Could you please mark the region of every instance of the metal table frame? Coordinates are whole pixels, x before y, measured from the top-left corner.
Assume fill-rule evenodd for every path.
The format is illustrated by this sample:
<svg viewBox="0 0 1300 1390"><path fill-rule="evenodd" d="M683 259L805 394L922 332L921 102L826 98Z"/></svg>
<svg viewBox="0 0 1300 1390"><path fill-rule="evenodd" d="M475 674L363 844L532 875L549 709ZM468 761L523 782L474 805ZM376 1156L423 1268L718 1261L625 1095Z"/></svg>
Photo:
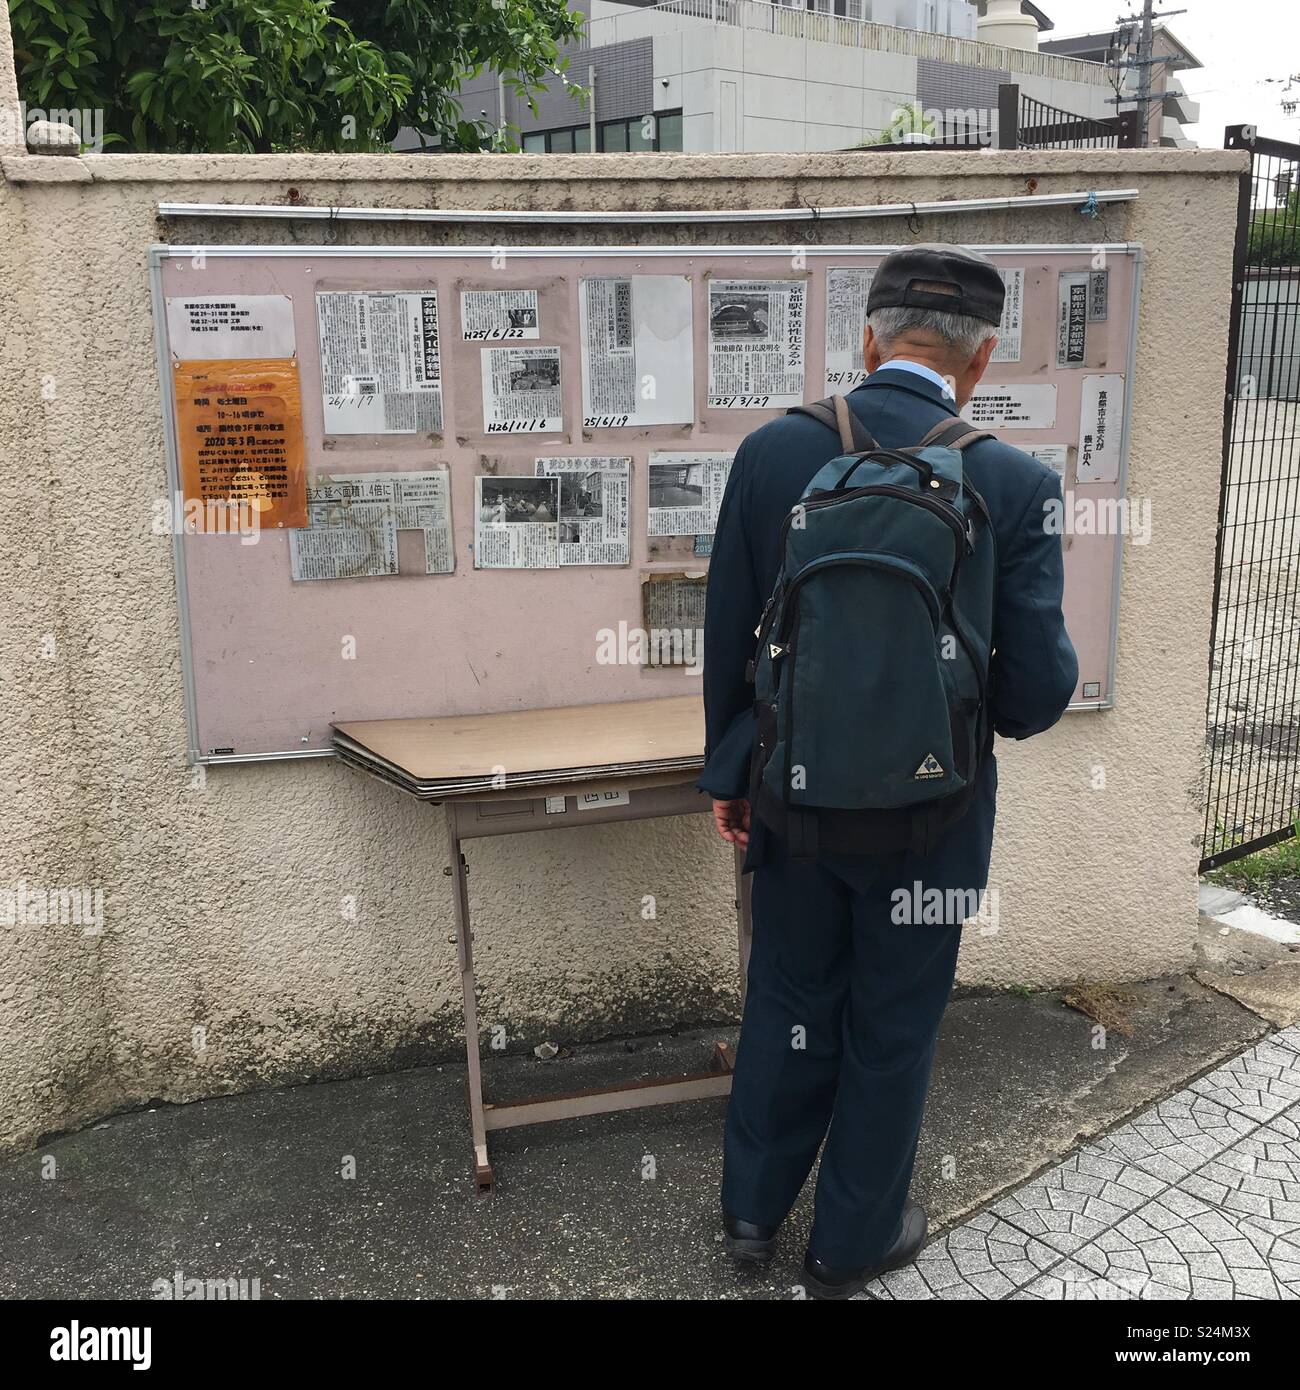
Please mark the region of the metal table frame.
<svg viewBox="0 0 1300 1390"><path fill-rule="evenodd" d="M689 782L648 786L640 779L614 776L576 787L559 785L531 790L525 797L499 793L486 796L449 798L441 803L446 813L450 865L443 872L452 879L458 960L462 984L468 1069L467 1084L472 1134L475 1187L481 1195L490 1192L495 1181L488 1151L488 1133L495 1130L681 1101L729 1095L733 1055L727 1043L716 1044L713 1071L575 1092L553 1094L502 1104L488 1102L483 1090L468 881L469 868L462 849L465 840L540 830L710 812L712 802ZM751 938L749 881L741 872L743 852L735 851L737 937L743 1002ZM574 794L594 791L628 793L628 801L574 810ZM547 799L566 798L564 814L547 812Z"/></svg>

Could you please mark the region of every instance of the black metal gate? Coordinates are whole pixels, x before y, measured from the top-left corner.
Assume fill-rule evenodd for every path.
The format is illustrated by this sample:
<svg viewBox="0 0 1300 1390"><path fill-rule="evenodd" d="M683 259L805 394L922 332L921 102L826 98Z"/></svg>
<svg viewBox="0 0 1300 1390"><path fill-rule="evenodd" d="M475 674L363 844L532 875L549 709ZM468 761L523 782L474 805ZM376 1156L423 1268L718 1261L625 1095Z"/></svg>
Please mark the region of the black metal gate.
<svg viewBox="0 0 1300 1390"><path fill-rule="evenodd" d="M1259 138L1251 125L1227 129L1224 147L1250 151L1252 169L1241 185L1234 263L1207 715L1208 777L1201 869L1215 867L1293 835L1300 803L1300 419L1300 145Z"/></svg>

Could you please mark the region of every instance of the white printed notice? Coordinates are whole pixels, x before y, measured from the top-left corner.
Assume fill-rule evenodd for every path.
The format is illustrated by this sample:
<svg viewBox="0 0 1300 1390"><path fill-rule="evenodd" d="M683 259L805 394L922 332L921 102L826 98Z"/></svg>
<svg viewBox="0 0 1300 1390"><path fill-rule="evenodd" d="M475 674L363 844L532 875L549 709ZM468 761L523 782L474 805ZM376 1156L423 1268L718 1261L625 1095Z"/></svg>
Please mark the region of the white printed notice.
<svg viewBox="0 0 1300 1390"><path fill-rule="evenodd" d="M440 433L443 421L437 294L433 289L420 292L317 292L316 300L319 331L325 434L330 435Z"/></svg>
<svg viewBox="0 0 1300 1390"><path fill-rule="evenodd" d="M1080 484L1117 482L1120 472L1120 454L1122 445L1125 379L1121 374L1086 375L1083 379L1076 481Z"/></svg>
<svg viewBox="0 0 1300 1390"><path fill-rule="evenodd" d="M462 291L460 296L462 337L464 341L536 340L539 336L538 293L534 290L482 290Z"/></svg>
<svg viewBox="0 0 1300 1390"><path fill-rule="evenodd" d="M691 281L685 276L638 275L623 277L593 277L580 280L580 316L584 429L613 428L659 424L691 423L694 418L694 382Z"/></svg>
<svg viewBox="0 0 1300 1390"><path fill-rule="evenodd" d="M1023 324L1024 269L1000 269L999 273L1003 281L1005 293L1001 318L998 328L998 341L990 360L996 362L1020 362Z"/></svg>
<svg viewBox="0 0 1300 1390"><path fill-rule="evenodd" d="M291 566L293 579L330 579L396 574L396 531L409 529L423 532L426 574L452 573L454 564L448 472L441 469L415 472L386 472L322 475L308 485L309 527L290 532Z"/></svg>
<svg viewBox="0 0 1300 1390"><path fill-rule="evenodd" d="M563 429L562 414L561 353L558 347L504 347L484 349L482 353L482 394L484 425L486 433L525 433L558 432Z"/></svg>
<svg viewBox="0 0 1300 1390"><path fill-rule="evenodd" d="M693 452L657 452L649 455L649 482L648 535L663 536L711 534L715 530L719 510L733 459L733 454Z"/></svg>
<svg viewBox="0 0 1300 1390"><path fill-rule="evenodd" d="M713 408L766 408L795 406L803 400L807 282L801 280L712 280L708 282L709 406Z"/></svg>
<svg viewBox="0 0 1300 1390"><path fill-rule="evenodd" d="M1035 383L980 386L975 388L973 396L961 412L962 417L983 429L1049 429L1055 426L1057 388L1050 384Z"/></svg>
<svg viewBox="0 0 1300 1390"><path fill-rule="evenodd" d="M538 458L535 462L535 474L559 479L558 561L559 565L627 565L630 561L630 520L629 497L631 457L592 456L571 458Z"/></svg>
<svg viewBox="0 0 1300 1390"><path fill-rule="evenodd" d="M826 277L825 386L828 392L845 392L860 384L867 378L863 354L863 343L867 312L866 308L870 287L875 273L873 269L836 267L828 269Z"/></svg>
<svg viewBox="0 0 1300 1390"><path fill-rule="evenodd" d="M1090 273L1085 272L1063 272L1059 274L1058 293L1057 367L1083 366L1085 361L1090 285Z"/></svg>
<svg viewBox="0 0 1300 1390"><path fill-rule="evenodd" d="M246 296L233 295L201 298L168 298L165 305L169 347L173 356L183 361L220 359L224 360L289 358L295 356L295 335L291 297L284 295Z"/></svg>
<svg viewBox="0 0 1300 1390"><path fill-rule="evenodd" d="M559 477L540 477L479 475L475 480L476 496L475 567L481 569L519 568L530 569L558 567Z"/></svg>

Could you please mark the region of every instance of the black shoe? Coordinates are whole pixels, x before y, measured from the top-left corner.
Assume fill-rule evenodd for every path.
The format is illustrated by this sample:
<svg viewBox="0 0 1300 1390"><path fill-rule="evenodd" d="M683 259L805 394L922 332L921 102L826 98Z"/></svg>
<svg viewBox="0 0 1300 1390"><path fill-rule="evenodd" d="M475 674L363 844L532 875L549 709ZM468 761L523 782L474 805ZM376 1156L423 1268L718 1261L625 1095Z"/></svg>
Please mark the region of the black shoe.
<svg viewBox="0 0 1300 1390"><path fill-rule="evenodd" d="M735 1260L746 1263L764 1264L770 1261L775 1251L779 1227L761 1225L742 1220L724 1212L724 1248Z"/></svg>
<svg viewBox="0 0 1300 1390"><path fill-rule="evenodd" d="M924 1243L928 1228L926 1213L920 1206L910 1200L905 1203L900 1233L882 1259L856 1271L834 1270L809 1254L805 1258L802 1283L813 1298L823 1300L840 1300L850 1298L880 1274L903 1266L912 1262Z"/></svg>

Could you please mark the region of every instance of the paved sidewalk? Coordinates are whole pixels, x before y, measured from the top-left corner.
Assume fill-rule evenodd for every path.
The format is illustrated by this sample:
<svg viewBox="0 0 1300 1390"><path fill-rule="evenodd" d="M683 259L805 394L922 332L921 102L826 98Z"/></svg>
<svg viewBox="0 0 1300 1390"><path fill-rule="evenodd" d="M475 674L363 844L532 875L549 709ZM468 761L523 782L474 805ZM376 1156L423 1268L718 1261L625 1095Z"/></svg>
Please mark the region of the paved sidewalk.
<svg viewBox="0 0 1300 1390"><path fill-rule="evenodd" d="M705 1101L502 1131L491 1139L499 1189L481 1201L472 1192L463 1062L383 1075L227 1096L182 1106L154 1103L0 1160L0 1298L150 1299L182 1280L247 1285L260 1298L795 1299L812 1210L807 1187L783 1228L776 1259L765 1270L737 1270L723 1252L717 1203L724 1101ZM1092 1000L1110 1019L1104 1049L1096 1046L1097 1021L1054 993L971 994L955 999L946 1013L913 1188L939 1234L914 1266L870 1288L875 1298L1288 1297L1300 1292L1300 1026L1280 1033L1229 993L1252 985L1279 963L1254 959L1252 942L1205 927L1212 988L1190 975L1144 982ZM521 1053L485 1056L489 1093L498 1100L700 1070L727 1028L578 1046L545 1063Z"/></svg>
<svg viewBox="0 0 1300 1390"><path fill-rule="evenodd" d="M1070 1157L928 1245L915 1265L869 1285L866 1296L882 1299L1030 1299L1060 1301L1076 1299L1300 1299L1300 1025L1274 1035Z"/></svg>

